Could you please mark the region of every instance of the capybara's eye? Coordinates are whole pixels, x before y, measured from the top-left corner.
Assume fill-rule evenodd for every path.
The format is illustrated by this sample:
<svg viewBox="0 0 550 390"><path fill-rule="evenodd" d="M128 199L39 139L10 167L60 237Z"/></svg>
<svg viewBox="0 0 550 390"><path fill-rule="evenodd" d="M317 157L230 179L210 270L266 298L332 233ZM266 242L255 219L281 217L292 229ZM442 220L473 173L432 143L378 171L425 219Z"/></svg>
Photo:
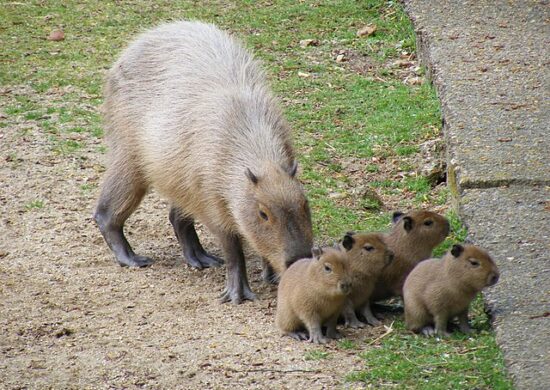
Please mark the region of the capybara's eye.
<svg viewBox="0 0 550 390"><path fill-rule="evenodd" d="M429 226L433 225L433 221L431 220L426 220L424 223L425 226Z"/></svg>
<svg viewBox="0 0 550 390"><path fill-rule="evenodd" d="M332 271L331 267L327 264L325 264L324 267L325 272L329 273L333 272Z"/></svg>
<svg viewBox="0 0 550 390"><path fill-rule="evenodd" d="M370 245L365 245L364 248L366 251L370 252L374 251L375 247L374 249L374 246Z"/></svg>
<svg viewBox="0 0 550 390"><path fill-rule="evenodd" d="M260 210L259 213L260 217L266 221L269 219L267 214L264 212Z"/></svg>
<svg viewBox="0 0 550 390"><path fill-rule="evenodd" d="M477 267L481 264L476 260L470 259L469 261L472 266L475 267Z"/></svg>

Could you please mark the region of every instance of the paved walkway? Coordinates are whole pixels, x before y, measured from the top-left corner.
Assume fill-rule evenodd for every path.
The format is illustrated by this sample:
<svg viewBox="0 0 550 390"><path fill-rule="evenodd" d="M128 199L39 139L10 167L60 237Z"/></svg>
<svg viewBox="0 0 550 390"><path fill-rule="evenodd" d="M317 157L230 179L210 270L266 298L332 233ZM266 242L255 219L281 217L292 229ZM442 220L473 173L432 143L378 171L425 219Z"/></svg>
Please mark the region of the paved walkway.
<svg viewBox="0 0 550 390"><path fill-rule="evenodd" d="M550 96L550 5L549 1L509 0L482 0L458 1L406 0L407 10L415 25L421 59L428 68L441 101L447 147L448 182L462 218L469 228L469 240L488 249L501 269L501 281L485 295L487 304L494 317L497 341L504 353L506 363L517 389L550 389Z"/></svg>

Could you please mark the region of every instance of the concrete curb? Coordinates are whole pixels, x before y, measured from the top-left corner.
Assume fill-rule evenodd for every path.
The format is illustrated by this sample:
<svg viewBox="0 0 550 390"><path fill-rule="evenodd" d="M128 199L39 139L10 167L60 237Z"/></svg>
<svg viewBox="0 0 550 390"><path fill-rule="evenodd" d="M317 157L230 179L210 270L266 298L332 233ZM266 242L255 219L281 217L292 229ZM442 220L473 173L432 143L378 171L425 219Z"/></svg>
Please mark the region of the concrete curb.
<svg viewBox="0 0 550 390"><path fill-rule="evenodd" d="M441 100L444 132L447 149L448 181L456 207L469 230L469 240L486 248L495 258L501 271L501 281L485 294L486 303L493 316L497 341L504 353L505 361L517 389L549 389L550 377L550 254L550 136L548 127L550 120L549 86L550 28L547 21L550 16L550 8L541 1L452 1L406 0L406 9L415 26L419 55L427 68Z"/></svg>

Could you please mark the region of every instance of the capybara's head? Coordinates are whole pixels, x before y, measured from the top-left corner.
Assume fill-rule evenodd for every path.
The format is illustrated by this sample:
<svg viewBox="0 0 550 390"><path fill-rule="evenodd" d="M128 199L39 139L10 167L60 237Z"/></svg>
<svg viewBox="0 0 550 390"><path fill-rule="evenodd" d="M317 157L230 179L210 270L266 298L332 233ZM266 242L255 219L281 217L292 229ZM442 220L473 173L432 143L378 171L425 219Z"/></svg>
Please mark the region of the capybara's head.
<svg viewBox="0 0 550 390"><path fill-rule="evenodd" d="M319 289L330 296L348 295L351 291L352 285L352 280L349 265L349 259L346 253L338 249L330 247L326 247L318 250L314 258L314 262L312 272L309 276L313 279L312 282L316 284L320 284Z"/></svg>
<svg viewBox="0 0 550 390"><path fill-rule="evenodd" d="M384 241L382 234L376 233L361 233L349 232L344 235L341 246L348 256L352 272L371 274L378 274L393 261L394 255L392 251L388 249Z"/></svg>
<svg viewBox="0 0 550 390"><path fill-rule="evenodd" d="M397 212L393 213L393 221L394 225L392 229L392 234L396 233L403 237L428 247L434 248L442 242L446 238L450 231L450 225L448 220L441 215L434 212L423 210L415 210L407 213Z"/></svg>
<svg viewBox="0 0 550 390"><path fill-rule="evenodd" d="M297 164L295 162L286 169L280 166L271 164L253 169L247 169L245 173L248 179L245 199L241 202L238 210L240 230L247 240L260 255L269 262L278 273L282 273L285 269L298 259L311 257L312 242L313 238L310 208L302 186L296 177Z"/></svg>
<svg viewBox="0 0 550 390"><path fill-rule="evenodd" d="M485 250L473 245L465 245L455 244L450 251L451 261L454 263L452 269L457 271L450 276L459 281L466 286L476 291L480 291L484 288L496 284L499 278L499 270L491 257Z"/></svg>

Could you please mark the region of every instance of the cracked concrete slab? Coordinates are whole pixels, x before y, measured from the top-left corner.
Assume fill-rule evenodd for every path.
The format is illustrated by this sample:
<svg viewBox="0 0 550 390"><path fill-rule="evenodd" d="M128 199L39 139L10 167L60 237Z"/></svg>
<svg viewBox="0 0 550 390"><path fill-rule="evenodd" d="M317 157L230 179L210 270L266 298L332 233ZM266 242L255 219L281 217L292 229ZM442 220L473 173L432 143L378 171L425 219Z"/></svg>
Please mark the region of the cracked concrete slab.
<svg viewBox="0 0 550 390"><path fill-rule="evenodd" d="M462 219L469 229L468 240L484 247L493 255L502 273L500 282L484 295L487 305L493 316L497 341L504 353L505 361L517 389L547 389L550 378L550 229L550 137L548 133L550 121L550 7L547 1L452 1L406 0L406 8L415 26L419 53L435 85L441 102L447 152L448 184Z"/></svg>
<svg viewBox="0 0 550 390"><path fill-rule="evenodd" d="M489 187L513 183L531 183L550 184L550 154L548 133L550 121L550 100L547 95L550 88L550 23L550 8L545 1L469 1L463 2L416 0L406 2L417 31L420 55L430 72L442 103L442 111L445 122L445 134L448 145L448 159L456 173L457 185L462 188Z"/></svg>

